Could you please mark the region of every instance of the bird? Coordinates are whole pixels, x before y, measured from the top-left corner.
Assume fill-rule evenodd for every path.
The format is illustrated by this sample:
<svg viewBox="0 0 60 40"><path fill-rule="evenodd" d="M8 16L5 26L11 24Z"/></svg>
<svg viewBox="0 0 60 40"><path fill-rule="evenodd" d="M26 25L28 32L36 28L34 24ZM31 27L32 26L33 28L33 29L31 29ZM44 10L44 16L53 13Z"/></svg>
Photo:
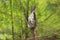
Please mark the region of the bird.
<svg viewBox="0 0 60 40"><path fill-rule="evenodd" d="M34 29L36 25L36 13L35 15L36 8L34 8L36 7L32 8L31 13L28 18L28 28Z"/></svg>
<svg viewBox="0 0 60 40"><path fill-rule="evenodd" d="M35 35L36 31L35 33L36 23L36 16L35 11L36 13L36 7L33 7L31 11L31 13L28 18L28 29L29 27L33 35L33 40L35 40Z"/></svg>

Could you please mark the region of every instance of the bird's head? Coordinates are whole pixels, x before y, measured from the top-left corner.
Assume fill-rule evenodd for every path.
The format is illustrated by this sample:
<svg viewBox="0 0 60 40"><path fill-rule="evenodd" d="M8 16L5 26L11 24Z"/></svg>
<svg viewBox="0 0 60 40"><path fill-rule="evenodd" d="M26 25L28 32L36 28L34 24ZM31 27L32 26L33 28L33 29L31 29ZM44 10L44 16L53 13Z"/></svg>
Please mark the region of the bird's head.
<svg viewBox="0 0 60 40"><path fill-rule="evenodd" d="M31 13L35 13L36 9L36 6L35 6L31 8Z"/></svg>

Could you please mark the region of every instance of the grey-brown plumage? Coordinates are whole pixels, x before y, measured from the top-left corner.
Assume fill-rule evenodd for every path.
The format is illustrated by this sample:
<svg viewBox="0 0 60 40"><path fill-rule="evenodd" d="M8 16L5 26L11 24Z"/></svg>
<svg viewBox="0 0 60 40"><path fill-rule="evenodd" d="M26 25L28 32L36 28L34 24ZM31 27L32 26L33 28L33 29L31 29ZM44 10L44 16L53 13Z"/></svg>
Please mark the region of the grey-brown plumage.
<svg viewBox="0 0 60 40"><path fill-rule="evenodd" d="M35 15L36 8L33 8L29 17L28 18L28 27L31 28L35 28L36 24L36 13Z"/></svg>
<svg viewBox="0 0 60 40"><path fill-rule="evenodd" d="M30 16L28 18L28 28L30 28L33 35L33 40L35 40L35 33L36 21L36 13L35 15L36 8L34 8L36 7L32 8Z"/></svg>

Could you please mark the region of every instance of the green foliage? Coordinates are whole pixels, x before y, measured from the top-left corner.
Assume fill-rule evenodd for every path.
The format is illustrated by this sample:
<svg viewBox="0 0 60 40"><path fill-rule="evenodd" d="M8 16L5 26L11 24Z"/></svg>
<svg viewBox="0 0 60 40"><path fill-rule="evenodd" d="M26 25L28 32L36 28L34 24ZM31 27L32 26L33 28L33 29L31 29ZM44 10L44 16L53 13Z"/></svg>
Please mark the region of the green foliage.
<svg viewBox="0 0 60 40"><path fill-rule="evenodd" d="M18 37L19 40L19 35L20 35L24 38L25 38L25 34L26 30L25 32L26 25L25 20L26 20L24 14L27 9L27 5L29 6L28 12L30 15L31 7L32 7L36 5L36 10L37 24L36 28L37 34L35 34L40 36L49 35L47 36L51 35L54 31L55 34L55 32L60 33L56 31L60 30L60 0L16 0L12 0L12 7L10 1L11 0L0 0L0 32L2 32L0 35L2 34L2 35L6 34L7 35L11 35L9 37L13 38L11 37L12 33L12 24L11 11L11 6L12 8L13 21L14 33L15 37ZM30 29L28 29L29 36L31 36L32 35L30 31ZM28 5L28 1L29 1L29 5ZM17 40L17 38L15 39ZM1 35L1 37L2 37L2 36Z"/></svg>

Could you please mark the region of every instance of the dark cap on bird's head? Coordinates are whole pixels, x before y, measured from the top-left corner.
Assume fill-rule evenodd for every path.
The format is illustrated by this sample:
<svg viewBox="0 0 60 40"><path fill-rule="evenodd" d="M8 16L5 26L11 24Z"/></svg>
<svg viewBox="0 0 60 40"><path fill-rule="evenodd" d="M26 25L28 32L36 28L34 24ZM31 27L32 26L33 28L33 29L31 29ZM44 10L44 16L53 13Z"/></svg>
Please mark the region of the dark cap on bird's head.
<svg viewBox="0 0 60 40"><path fill-rule="evenodd" d="M36 10L36 6L35 6L31 8L31 12L35 11Z"/></svg>

